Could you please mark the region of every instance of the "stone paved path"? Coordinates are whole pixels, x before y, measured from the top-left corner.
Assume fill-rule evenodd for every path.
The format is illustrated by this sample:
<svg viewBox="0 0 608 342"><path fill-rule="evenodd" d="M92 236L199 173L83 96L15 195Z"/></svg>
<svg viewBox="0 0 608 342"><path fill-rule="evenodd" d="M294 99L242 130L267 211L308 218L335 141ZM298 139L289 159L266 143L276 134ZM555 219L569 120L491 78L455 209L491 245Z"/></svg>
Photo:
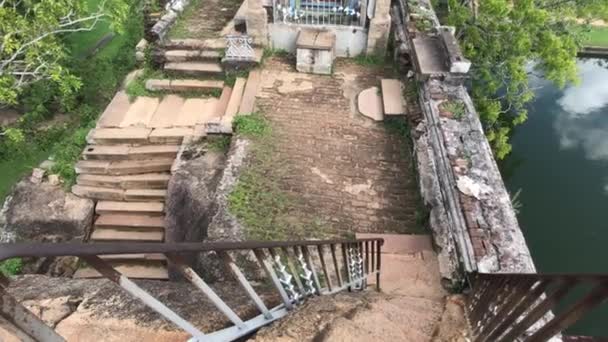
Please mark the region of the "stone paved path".
<svg viewBox="0 0 608 342"><path fill-rule="evenodd" d="M289 63L275 58L267 62L262 73L262 85L258 97L258 107L270 121L276 136L276 147L278 158L289 164L290 170L281 180L283 188L303 199L302 210L309 212L332 224L335 229L342 232L396 232L405 233L418 231L415 218L417 195L416 182L412 170L410 154L406 138L389 130L385 123L377 123L356 113L355 99L360 90L379 84L382 77L391 76L389 72L370 67L363 67L347 61L338 62L333 77L297 73Z"/></svg>

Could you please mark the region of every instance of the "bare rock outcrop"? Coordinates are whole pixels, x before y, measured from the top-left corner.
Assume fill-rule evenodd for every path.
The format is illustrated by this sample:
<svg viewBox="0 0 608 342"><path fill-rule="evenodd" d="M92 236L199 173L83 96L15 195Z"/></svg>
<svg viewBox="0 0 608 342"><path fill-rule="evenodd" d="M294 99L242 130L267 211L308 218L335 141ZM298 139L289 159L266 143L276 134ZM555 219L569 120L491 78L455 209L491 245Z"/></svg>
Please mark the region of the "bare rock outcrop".
<svg viewBox="0 0 608 342"><path fill-rule="evenodd" d="M83 241L89 236L93 222L94 210L94 204L91 200L78 197L63 190L63 188L46 183L35 184L28 180L21 180L13 189L11 193L6 199L0 215L0 242L4 243L25 242L54 242ZM25 260L24 273L46 273L54 275L71 275L77 267L77 259L72 257L64 257L60 258L40 258L33 260Z"/></svg>

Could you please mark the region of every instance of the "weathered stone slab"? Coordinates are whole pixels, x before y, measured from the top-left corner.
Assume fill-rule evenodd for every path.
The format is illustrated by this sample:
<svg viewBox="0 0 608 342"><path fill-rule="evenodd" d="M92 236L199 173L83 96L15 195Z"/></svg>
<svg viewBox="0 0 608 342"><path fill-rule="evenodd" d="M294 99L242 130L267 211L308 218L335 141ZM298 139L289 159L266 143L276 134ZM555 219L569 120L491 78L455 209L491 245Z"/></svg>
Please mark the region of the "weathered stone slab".
<svg viewBox="0 0 608 342"><path fill-rule="evenodd" d="M222 91L220 98L216 106L216 109L214 117L222 117L226 112L227 107L231 97L232 92L232 88L227 86L225 86Z"/></svg>
<svg viewBox="0 0 608 342"><path fill-rule="evenodd" d="M155 201L164 202L167 190L145 189L129 189L125 191L125 201L132 201L136 202L141 201Z"/></svg>
<svg viewBox="0 0 608 342"><path fill-rule="evenodd" d="M244 90L246 82L245 78L237 78L231 94L230 100L229 100L224 117L233 117L237 114L240 105Z"/></svg>
<svg viewBox="0 0 608 342"><path fill-rule="evenodd" d="M394 79L381 79L382 98L384 107L384 115L405 115L404 98L403 100L401 81Z"/></svg>
<svg viewBox="0 0 608 342"><path fill-rule="evenodd" d="M224 82L219 80L208 80L186 79L171 80L171 87L170 85L172 91L203 91L216 89L220 89L224 86Z"/></svg>
<svg viewBox="0 0 608 342"><path fill-rule="evenodd" d="M127 161L113 162L109 165L104 173L112 175L118 175L137 174L153 172L161 172L170 171L172 165L174 161L173 156L168 158L161 158L149 160L131 160Z"/></svg>
<svg viewBox="0 0 608 342"><path fill-rule="evenodd" d="M358 108L361 113L366 116L376 121L382 121L384 117L383 113L383 109L382 100L379 94L379 87L372 87L362 91L358 96Z"/></svg>
<svg viewBox="0 0 608 342"><path fill-rule="evenodd" d="M193 135L193 129L185 127L176 127L172 128L160 128L153 130L149 137L149 141L152 143L173 143L177 144L181 143L185 136L189 136Z"/></svg>
<svg viewBox="0 0 608 342"><path fill-rule="evenodd" d="M164 210L164 204L159 202L127 202L105 201L98 202L95 210L98 215L120 214L125 215L131 214L138 215L159 216L163 214Z"/></svg>
<svg viewBox="0 0 608 342"><path fill-rule="evenodd" d="M78 196L92 199L101 200L106 200L119 201L124 200L124 190L118 189L114 189L98 187L87 186L77 185L72 186L72 193Z"/></svg>
<svg viewBox="0 0 608 342"><path fill-rule="evenodd" d="M261 72L258 70L254 70L249 73L249 75L244 91L242 99L238 112L238 114L242 115L247 114L251 114L254 110L255 98L259 89L261 81Z"/></svg>
<svg viewBox="0 0 608 342"><path fill-rule="evenodd" d="M91 236L91 240L96 241L122 241L155 242L162 242L164 236L164 232L160 231L144 231L128 230L124 230L105 228L96 228Z"/></svg>
<svg viewBox="0 0 608 342"><path fill-rule="evenodd" d="M132 126L147 127L159 104L159 100L157 98L147 97L138 97L128 110L122 122L121 121L120 127L127 127Z"/></svg>
<svg viewBox="0 0 608 342"><path fill-rule="evenodd" d="M172 127L176 123L177 119L177 115L181 110L184 104L184 98L174 95L166 95L162 100L156 110L148 125L149 128L165 128Z"/></svg>
<svg viewBox="0 0 608 342"><path fill-rule="evenodd" d="M116 228L126 227L135 228L149 228L152 230L164 229L163 217L159 216L133 215L113 214L100 215L95 222L95 227Z"/></svg>
<svg viewBox="0 0 608 342"><path fill-rule="evenodd" d="M184 103L176 118L175 126L194 126L196 123L202 107L205 101L202 99L186 99Z"/></svg>
<svg viewBox="0 0 608 342"><path fill-rule="evenodd" d="M89 141L90 143L103 144L139 144L146 143L151 130L147 128L133 127L127 127L125 128L98 128L91 131L89 138L93 141Z"/></svg>
<svg viewBox="0 0 608 342"><path fill-rule="evenodd" d="M125 91L118 91L115 95L111 102L105 109L97 123L97 127L119 127L131 105L129 98Z"/></svg>
<svg viewBox="0 0 608 342"><path fill-rule="evenodd" d="M214 98L210 98L206 99L205 103L201 111L201 115L198 118L196 124L199 125L203 125L208 121L213 118L216 113L216 108L218 103L218 99Z"/></svg>
<svg viewBox="0 0 608 342"><path fill-rule="evenodd" d="M126 159L129 153L129 146L125 145L115 145L109 146L105 145L90 145L85 148L82 154L84 159L89 160L122 160Z"/></svg>
<svg viewBox="0 0 608 342"><path fill-rule="evenodd" d="M212 50L169 50L164 52L165 61L172 62L200 61L205 60L216 60L222 57L221 56L220 52Z"/></svg>
<svg viewBox="0 0 608 342"><path fill-rule="evenodd" d="M171 81L168 79L148 79L145 84L145 88L150 91L161 91L170 90L171 88Z"/></svg>
<svg viewBox="0 0 608 342"><path fill-rule="evenodd" d="M192 75L198 75L219 74L223 72L222 66L218 63L202 62L171 62L164 65L164 70L170 72L176 72L181 74Z"/></svg>

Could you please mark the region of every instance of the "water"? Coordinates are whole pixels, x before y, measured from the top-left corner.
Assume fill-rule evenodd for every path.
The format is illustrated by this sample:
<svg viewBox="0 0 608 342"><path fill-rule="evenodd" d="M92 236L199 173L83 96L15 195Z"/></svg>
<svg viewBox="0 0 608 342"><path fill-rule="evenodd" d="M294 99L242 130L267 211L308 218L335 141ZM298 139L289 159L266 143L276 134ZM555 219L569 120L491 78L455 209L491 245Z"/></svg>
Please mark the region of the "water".
<svg viewBox="0 0 608 342"><path fill-rule="evenodd" d="M543 272L608 273L608 66L602 66L598 59L579 60L581 84L577 86L569 86L561 90L542 80L533 80L534 86L538 87L535 101L530 105L528 122L517 128L512 139L513 151L501 167L508 189L513 194L521 188L520 201L522 205L518 218L538 270ZM608 309L596 313L576 326L571 332L599 336L608 336Z"/></svg>

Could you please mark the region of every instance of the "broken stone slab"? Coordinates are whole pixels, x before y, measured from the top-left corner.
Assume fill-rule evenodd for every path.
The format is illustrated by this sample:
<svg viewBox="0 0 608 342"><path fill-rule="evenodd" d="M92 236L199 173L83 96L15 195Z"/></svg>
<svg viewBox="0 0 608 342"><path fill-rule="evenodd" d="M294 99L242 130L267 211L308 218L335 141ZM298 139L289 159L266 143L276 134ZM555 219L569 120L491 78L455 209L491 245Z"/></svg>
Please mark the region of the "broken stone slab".
<svg viewBox="0 0 608 342"><path fill-rule="evenodd" d="M457 180L457 187L460 192L468 196L475 197L476 199L480 199L484 196L491 194L493 192L492 188L484 184L475 181L471 178L467 176L459 176Z"/></svg>
<svg viewBox="0 0 608 342"><path fill-rule="evenodd" d="M405 115L405 110L404 101L402 93L402 86L400 81L395 79L382 79L381 82L382 96L384 111L384 115Z"/></svg>
<svg viewBox="0 0 608 342"><path fill-rule="evenodd" d="M362 91L358 96L358 108L360 113L376 121L382 121L384 118L382 99L380 95L380 91L378 87L372 87Z"/></svg>

